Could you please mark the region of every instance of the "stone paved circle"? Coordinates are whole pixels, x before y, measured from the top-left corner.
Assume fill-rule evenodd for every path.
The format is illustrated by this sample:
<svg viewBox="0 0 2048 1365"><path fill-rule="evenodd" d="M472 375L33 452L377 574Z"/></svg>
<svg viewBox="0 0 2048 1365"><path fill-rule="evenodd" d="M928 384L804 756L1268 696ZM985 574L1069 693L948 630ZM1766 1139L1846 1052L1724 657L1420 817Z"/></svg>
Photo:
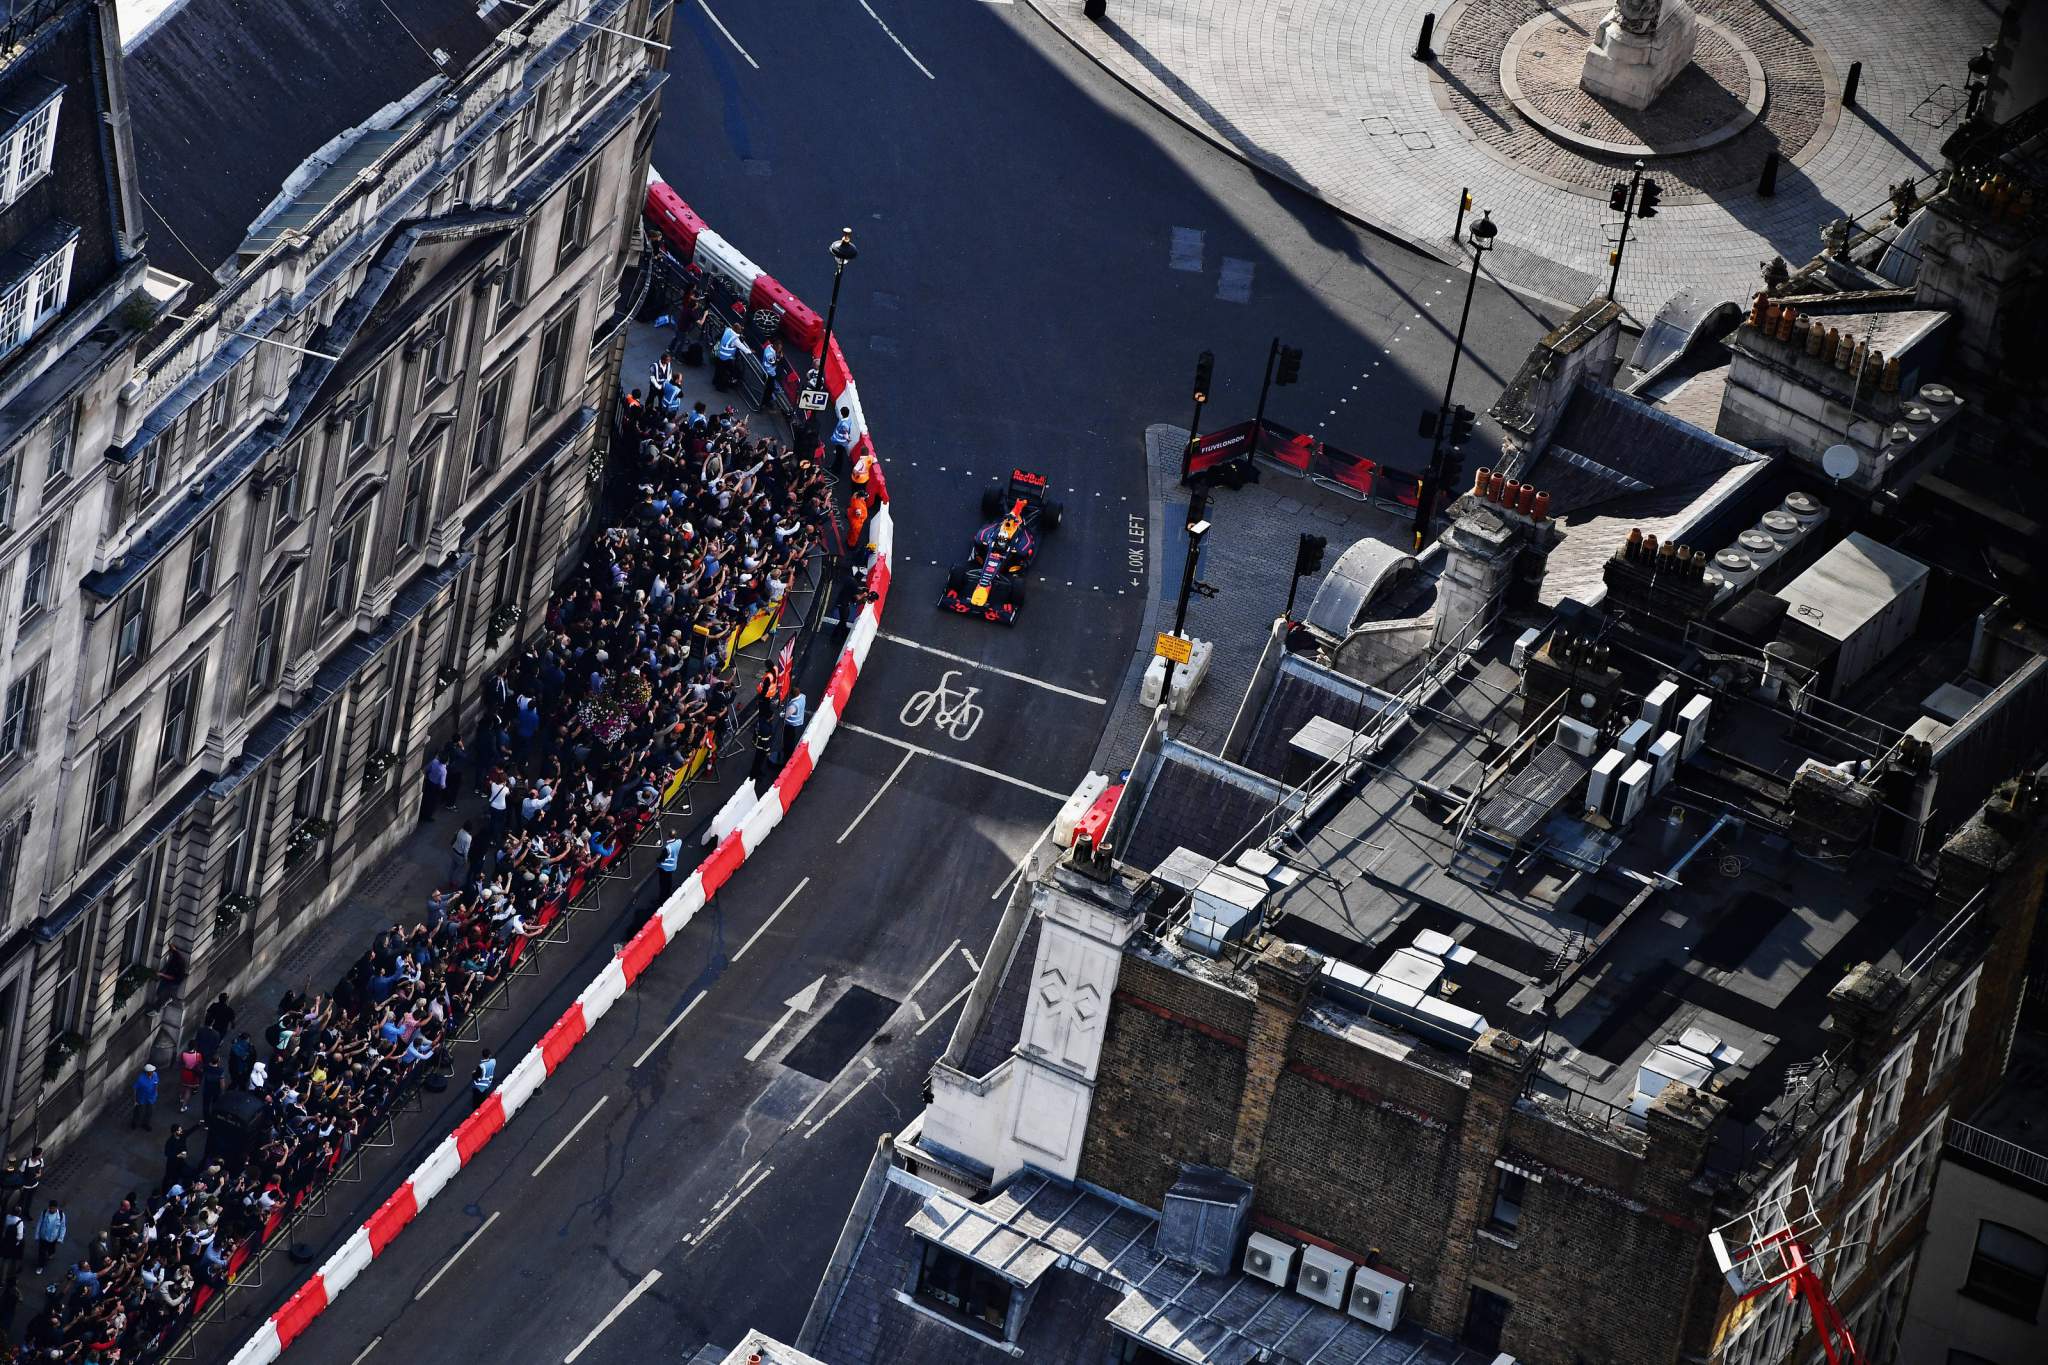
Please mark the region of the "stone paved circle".
<svg viewBox="0 0 2048 1365"><path fill-rule="evenodd" d="M1491 154L1555 184L1586 195L1604 197L1617 172L1628 169L1633 153L1605 153L1567 144L1532 120L1508 96L1501 83L1502 58L1518 31L1534 19L1552 17L1559 32L1536 66L1516 65L1524 93L1547 117L1569 125L1587 121L1586 136L1602 141L1659 142L1661 132L1692 122L1695 137L1701 120L1742 102L1747 83L1739 47L1746 47L1762 70L1766 92L1762 114L1733 137L1696 151L1657 157L1652 166L1670 204L1708 202L1718 193L1755 186L1768 151L1795 165L1819 150L1834 122L1825 117L1836 94L1826 60L1774 10L1756 0L1699 0L1700 60L1649 110L1640 114L1588 97L1575 86L1579 59L1608 6L1597 2L1554 7L1540 0L1461 4L1440 44L1434 79L1438 101L1463 122L1476 142Z"/></svg>

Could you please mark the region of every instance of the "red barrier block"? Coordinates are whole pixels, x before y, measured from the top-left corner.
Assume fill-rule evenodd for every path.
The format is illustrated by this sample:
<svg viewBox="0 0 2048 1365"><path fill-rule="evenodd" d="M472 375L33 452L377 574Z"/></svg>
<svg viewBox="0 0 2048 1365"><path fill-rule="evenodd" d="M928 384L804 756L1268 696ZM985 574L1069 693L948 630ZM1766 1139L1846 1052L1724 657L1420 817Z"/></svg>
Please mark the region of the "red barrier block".
<svg viewBox="0 0 2048 1365"><path fill-rule="evenodd" d="M822 321L816 313L789 290L771 277L763 274L754 281L749 302L749 312L755 311L771 303L783 309L784 319L781 333L793 357L800 356L806 359L815 355L818 344L822 337Z"/></svg>
<svg viewBox="0 0 2048 1365"><path fill-rule="evenodd" d="M699 867L704 894L707 900L727 881L745 860L746 852L737 829L723 839Z"/></svg>
<svg viewBox="0 0 2048 1365"><path fill-rule="evenodd" d="M288 1347L326 1307L328 1300L323 1278L316 1273L291 1296L272 1318L281 1347Z"/></svg>
<svg viewBox="0 0 2048 1365"><path fill-rule="evenodd" d="M660 916L652 916L627 944L621 954L621 965L629 987L645 971L666 945L666 935Z"/></svg>
<svg viewBox="0 0 2048 1365"><path fill-rule="evenodd" d="M828 686L826 696L834 705L835 713L843 717L846 706L858 674L858 665L850 650L843 653L835 667Z"/></svg>
<svg viewBox="0 0 2048 1365"><path fill-rule="evenodd" d="M1124 784L1114 784L1105 789L1075 826L1074 841L1078 845L1084 842L1093 847L1100 848L1124 788Z"/></svg>
<svg viewBox="0 0 2048 1365"><path fill-rule="evenodd" d="M546 1071L551 1075L585 1035L587 1026L581 1004L572 1004L560 1019L543 1036L540 1047Z"/></svg>
<svg viewBox="0 0 2048 1365"><path fill-rule="evenodd" d="M807 743L799 743L795 751L786 762L774 785L785 813L791 808L798 793L813 771L814 763Z"/></svg>
<svg viewBox="0 0 2048 1365"><path fill-rule="evenodd" d="M492 1092L473 1114L459 1125L454 1134L461 1164L466 1166L473 1158L505 1126L506 1118L501 1096Z"/></svg>
<svg viewBox="0 0 2048 1365"><path fill-rule="evenodd" d="M365 1223L365 1230L370 1243L373 1257L379 1255L417 1215L418 1207L412 1184L408 1181L397 1189L371 1216Z"/></svg>
<svg viewBox="0 0 2048 1365"><path fill-rule="evenodd" d="M827 391L836 400L853 378L838 341L835 335L825 362L825 376Z"/></svg>
<svg viewBox="0 0 2048 1365"><path fill-rule="evenodd" d="M686 263L693 259L698 236L706 227L706 222L692 210L668 184L658 182L649 186L645 202L645 214L668 242L672 251Z"/></svg>

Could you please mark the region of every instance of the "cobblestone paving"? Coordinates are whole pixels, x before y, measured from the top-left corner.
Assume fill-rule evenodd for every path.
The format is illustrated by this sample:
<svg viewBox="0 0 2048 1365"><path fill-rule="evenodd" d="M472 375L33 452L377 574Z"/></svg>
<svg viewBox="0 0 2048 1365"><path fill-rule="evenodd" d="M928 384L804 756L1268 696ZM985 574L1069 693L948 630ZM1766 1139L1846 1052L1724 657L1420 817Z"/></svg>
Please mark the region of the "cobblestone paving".
<svg viewBox="0 0 2048 1365"><path fill-rule="evenodd" d="M1501 278L1572 304L1606 281L1609 168L1574 181L1557 167L1594 164L1575 153L1523 164L1540 150L1501 131L1505 153L1484 141L1438 97L1458 80L1477 93L1479 72L1459 67L1466 23L1491 25L1501 45L1538 7L1530 0L1477 0L1443 15L1450 45L1443 76L1411 58L1426 0L1110 0L1102 25L1082 16L1083 0L1027 0L1090 56L1168 113L1238 155L1384 231L1439 252L1446 250L1461 188L1469 186L1502 230L1491 266ZM1955 127L1968 57L1996 35L1993 7L1906 0L1702 0L1699 14L1740 34L1766 68L1783 70L1757 125L1674 174L1664 213L1631 239L1618 297L1641 320L1682 287L1736 298L1750 291L1760 262L1775 254L1802 261L1818 250L1821 223L1884 204L1890 183L1935 169L1940 143ZM1866 64L1857 107L1833 112L1828 73L1838 81L1853 60ZM1772 138L1785 159L1774 198L1754 194L1763 152L1754 137ZM1499 100L1498 45L1481 68ZM1802 50L1813 75L1794 72ZM1567 182L1599 193L1560 192Z"/></svg>
<svg viewBox="0 0 2048 1365"><path fill-rule="evenodd" d="M1511 61L1525 99L1546 117L1581 136L1606 142L1668 147L1706 135L1734 121L1743 112L1750 85L1749 69L1736 42L1722 29L1700 25L1694 59L1648 109L1636 110L1595 98L1579 85L1589 38L1610 6L1606 0L1583 4L1536 9L1543 22L1518 27ZM1490 103L1490 118L1512 118L1512 111ZM1496 65L1506 69L1511 59L1496 52ZM1484 139L1489 118L1476 129Z"/></svg>
<svg viewBox="0 0 2048 1365"><path fill-rule="evenodd" d="M1595 4L1555 11L1540 0L1473 0L1452 16L1448 36L1439 44L1441 73L1436 91L1481 147L1512 163L1514 168L1605 199L1611 181L1630 166L1632 157L1599 155L1563 145L1522 116L1500 89L1500 56L1513 34L1532 18L1554 11L1560 32L1556 46L1570 70L1568 87L1592 110L1608 109L1611 136L1593 128L1590 135L1619 141L1638 118L1650 130L1681 101L1711 109L1722 82L1747 90L1741 62L1733 48L1702 24L1699 42L1709 70L1678 79L1643 118L1632 111L1603 105L1575 90L1579 60L1607 6ZM1830 107L1830 89L1813 51L1781 18L1750 0L1703 0L1696 12L1737 36L1762 65L1768 94L1762 116L1735 137L1699 152L1654 160L1654 175L1665 187L1668 204L1708 202L1716 191L1753 190L1768 150L1793 163L1815 142Z"/></svg>

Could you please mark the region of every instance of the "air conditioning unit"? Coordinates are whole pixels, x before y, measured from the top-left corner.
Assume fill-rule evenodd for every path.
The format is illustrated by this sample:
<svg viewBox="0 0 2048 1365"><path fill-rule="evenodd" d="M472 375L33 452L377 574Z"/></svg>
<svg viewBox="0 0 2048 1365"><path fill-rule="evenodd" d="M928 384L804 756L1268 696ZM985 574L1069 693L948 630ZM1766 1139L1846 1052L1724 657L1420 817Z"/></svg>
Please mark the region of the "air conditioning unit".
<svg viewBox="0 0 2048 1365"><path fill-rule="evenodd" d="M1393 1331L1399 1324L1407 1284L1370 1268L1361 1266L1355 1272L1346 1310L1350 1316L1369 1323L1386 1331Z"/></svg>
<svg viewBox="0 0 2048 1365"><path fill-rule="evenodd" d="M1254 1231L1249 1237L1243 1261L1243 1270L1251 1276L1282 1288L1287 1286L1300 1251L1298 1245Z"/></svg>
<svg viewBox="0 0 2048 1365"><path fill-rule="evenodd" d="M1298 1294L1334 1309L1344 1309L1354 1264L1350 1259L1317 1246L1306 1246L1302 1248L1299 1273L1295 1287Z"/></svg>
<svg viewBox="0 0 2048 1365"><path fill-rule="evenodd" d="M1592 725L1571 717L1562 717L1558 720L1555 732L1556 742L1575 755L1591 759L1600 753L1600 737L1598 729Z"/></svg>

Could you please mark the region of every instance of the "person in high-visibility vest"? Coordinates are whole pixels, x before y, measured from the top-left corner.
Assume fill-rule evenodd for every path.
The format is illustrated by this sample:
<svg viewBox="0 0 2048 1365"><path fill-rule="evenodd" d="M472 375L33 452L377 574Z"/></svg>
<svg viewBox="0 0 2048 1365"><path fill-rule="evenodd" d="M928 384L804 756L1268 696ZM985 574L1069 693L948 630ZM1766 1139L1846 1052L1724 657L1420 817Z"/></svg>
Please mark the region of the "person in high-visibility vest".
<svg viewBox="0 0 2048 1365"><path fill-rule="evenodd" d="M872 475L875 463L875 458L872 452L864 450L854 462L851 474L851 482L865 494Z"/></svg>
<svg viewBox="0 0 2048 1365"><path fill-rule="evenodd" d="M862 538L864 526L869 516L868 501L864 493L857 491L848 499L847 516L850 530L849 545L857 548L865 543Z"/></svg>

